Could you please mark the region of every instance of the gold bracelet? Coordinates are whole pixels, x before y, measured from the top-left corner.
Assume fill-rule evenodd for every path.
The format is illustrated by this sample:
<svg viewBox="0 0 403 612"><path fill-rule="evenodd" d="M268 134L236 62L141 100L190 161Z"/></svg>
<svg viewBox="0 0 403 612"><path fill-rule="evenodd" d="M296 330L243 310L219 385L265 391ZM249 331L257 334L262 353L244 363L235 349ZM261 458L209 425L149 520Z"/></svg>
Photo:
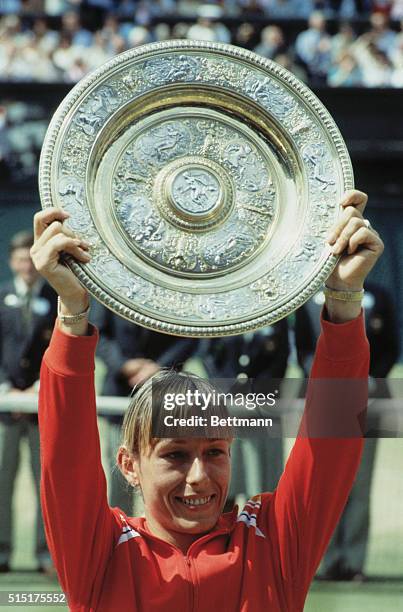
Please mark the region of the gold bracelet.
<svg viewBox="0 0 403 612"><path fill-rule="evenodd" d="M67 326L71 326L76 324L87 318L90 310L90 304L83 312L72 315L68 315L62 314L61 309L61 300L59 295L58 297L57 306L58 318L60 322Z"/></svg>
<svg viewBox="0 0 403 612"><path fill-rule="evenodd" d="M358 302L363 300L364 294L364 289L355 291L350 291L333 289L325 285L324 290L324 295L332 299L349 302Z"/></svg>

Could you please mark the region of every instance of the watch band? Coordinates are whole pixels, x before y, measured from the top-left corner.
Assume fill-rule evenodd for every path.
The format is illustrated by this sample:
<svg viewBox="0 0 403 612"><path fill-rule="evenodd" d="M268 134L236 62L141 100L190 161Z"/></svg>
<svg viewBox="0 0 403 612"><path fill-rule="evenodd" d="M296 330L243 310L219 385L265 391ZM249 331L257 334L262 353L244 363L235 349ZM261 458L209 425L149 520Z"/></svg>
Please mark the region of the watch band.
<svg viewBox="0 0 403 612"><path fill-rule="evenodd" d="M74 325L87 318L88 318L88 314L90 310L90 304L83 312L72 315L68 315L62 314L61 309L61 301L60 296L58 296L57 309L58 314L58 318L60 322L67 326Z"/></svg>
<svg viewBox="0 0 403 612"><path fill-rule="evenodd" d="M333 289L329 287L325 286L324 289L324 295L332 299L349 302L357 302L362 301L364 294L364 289L356 291L340 290Z"/></svg>

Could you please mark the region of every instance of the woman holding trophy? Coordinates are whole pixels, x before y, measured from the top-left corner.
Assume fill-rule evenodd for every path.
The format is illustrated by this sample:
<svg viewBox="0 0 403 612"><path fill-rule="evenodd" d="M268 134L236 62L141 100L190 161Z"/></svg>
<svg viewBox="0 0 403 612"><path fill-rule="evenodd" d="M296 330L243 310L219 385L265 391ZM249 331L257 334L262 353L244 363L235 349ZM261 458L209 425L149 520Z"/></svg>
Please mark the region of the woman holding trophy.
<svg viewBox="0 0 403 612"><path fill-rule="evenodd" d="M208 388L208 383L195 376L161 371L142 386L133 399L125 419L122 442L116 462L129 484L142 490L146 516L133 519L107 504L106 485L100 457L93 376L97 330L88 322L89 296L72 272L60 261L63 252L84 264L90 261L87 245L64 226L69 214L60 209L48 208L34 216L35 242L31 252L36 268L60 295L59 316L42 368L40 392L40 419L42 450L42 503L49 547L71 610L84 611L158 612L164 610L223 610L227 612L302 611L309 586L347 499L360 459L363 441L359 436L342 438L298 436L275 493L258 491L241 512L222 514L230 479L231 434L216 438L156 438L152 436L151 404L166 394ZM326 284L326 302L322 315L322 329L310 378L367 380L369 356L361 308L362 284L384 249L381 239L363 217L367 196L354 189L346 193L341 204L343 211L328 237L330 248L340 259ZM365 392L359 410L365 409ZM307 403L318 401L312 393Z"/></svg>

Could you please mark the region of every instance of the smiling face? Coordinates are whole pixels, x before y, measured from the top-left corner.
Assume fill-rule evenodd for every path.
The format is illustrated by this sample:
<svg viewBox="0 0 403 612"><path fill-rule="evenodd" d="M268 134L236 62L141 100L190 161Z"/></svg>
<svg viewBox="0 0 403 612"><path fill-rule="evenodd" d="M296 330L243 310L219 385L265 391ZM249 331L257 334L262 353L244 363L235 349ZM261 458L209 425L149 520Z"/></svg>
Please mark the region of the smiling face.
<svg viewBox="0 0 403 612"><path fill-rule="evenodd" d="M191 392L191 398L195 398L195 393L211 394L214 390L209 382L192 374L163 369L145 382L136 393L125 416L122 433L122 445L118 451L117 461L124 476L129 483L140 488L143 495L147 525L151 532L160 538L175 545L185 552L192 542L215 527L225 505L230 479L230 449L233 433L228 427L203 427L199 438L187 436L186 427L181 435L175 438L168 437L163 423L166 410L174 417L200 416L201 408L190 399L190 404L185 406L178 399ZM227 415L224 405L211 402L202 410L207 422L211 413L223 417ZM168 408L166 400L177 396L178 402ZM176 427L175 434L180 433Z"/></svg>
<svg viewBox="0 0 403 612"><path fill-rule="evenodd" d="M198 537L214 528L223 509L228 491L230 476L230 442L225 439L191 439L161 439L151 448L141 454L139 459L133 461L133 472L136 483L140 486L144 500L146 518L149 529L157 536L178 546L185 549Z"/></svg>

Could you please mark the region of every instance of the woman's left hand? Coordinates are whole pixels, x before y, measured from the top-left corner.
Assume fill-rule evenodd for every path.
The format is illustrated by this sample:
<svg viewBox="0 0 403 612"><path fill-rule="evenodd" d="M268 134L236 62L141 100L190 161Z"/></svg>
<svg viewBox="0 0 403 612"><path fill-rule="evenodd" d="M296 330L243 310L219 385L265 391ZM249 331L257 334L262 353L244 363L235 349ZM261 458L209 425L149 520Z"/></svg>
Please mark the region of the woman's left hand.
<svg viewBox="0 0 403 612"><path fill-rule="evenodd" d="M334 254L341 256L339 262L327 281L327 286L337 290L357 291L362 289L365 279L384 250L384 245L378 234L362 216L368 199L366 194L357 190L351 190L346 193L341 203L344 209L343 213L328 235L328 242Z"/></svg>

